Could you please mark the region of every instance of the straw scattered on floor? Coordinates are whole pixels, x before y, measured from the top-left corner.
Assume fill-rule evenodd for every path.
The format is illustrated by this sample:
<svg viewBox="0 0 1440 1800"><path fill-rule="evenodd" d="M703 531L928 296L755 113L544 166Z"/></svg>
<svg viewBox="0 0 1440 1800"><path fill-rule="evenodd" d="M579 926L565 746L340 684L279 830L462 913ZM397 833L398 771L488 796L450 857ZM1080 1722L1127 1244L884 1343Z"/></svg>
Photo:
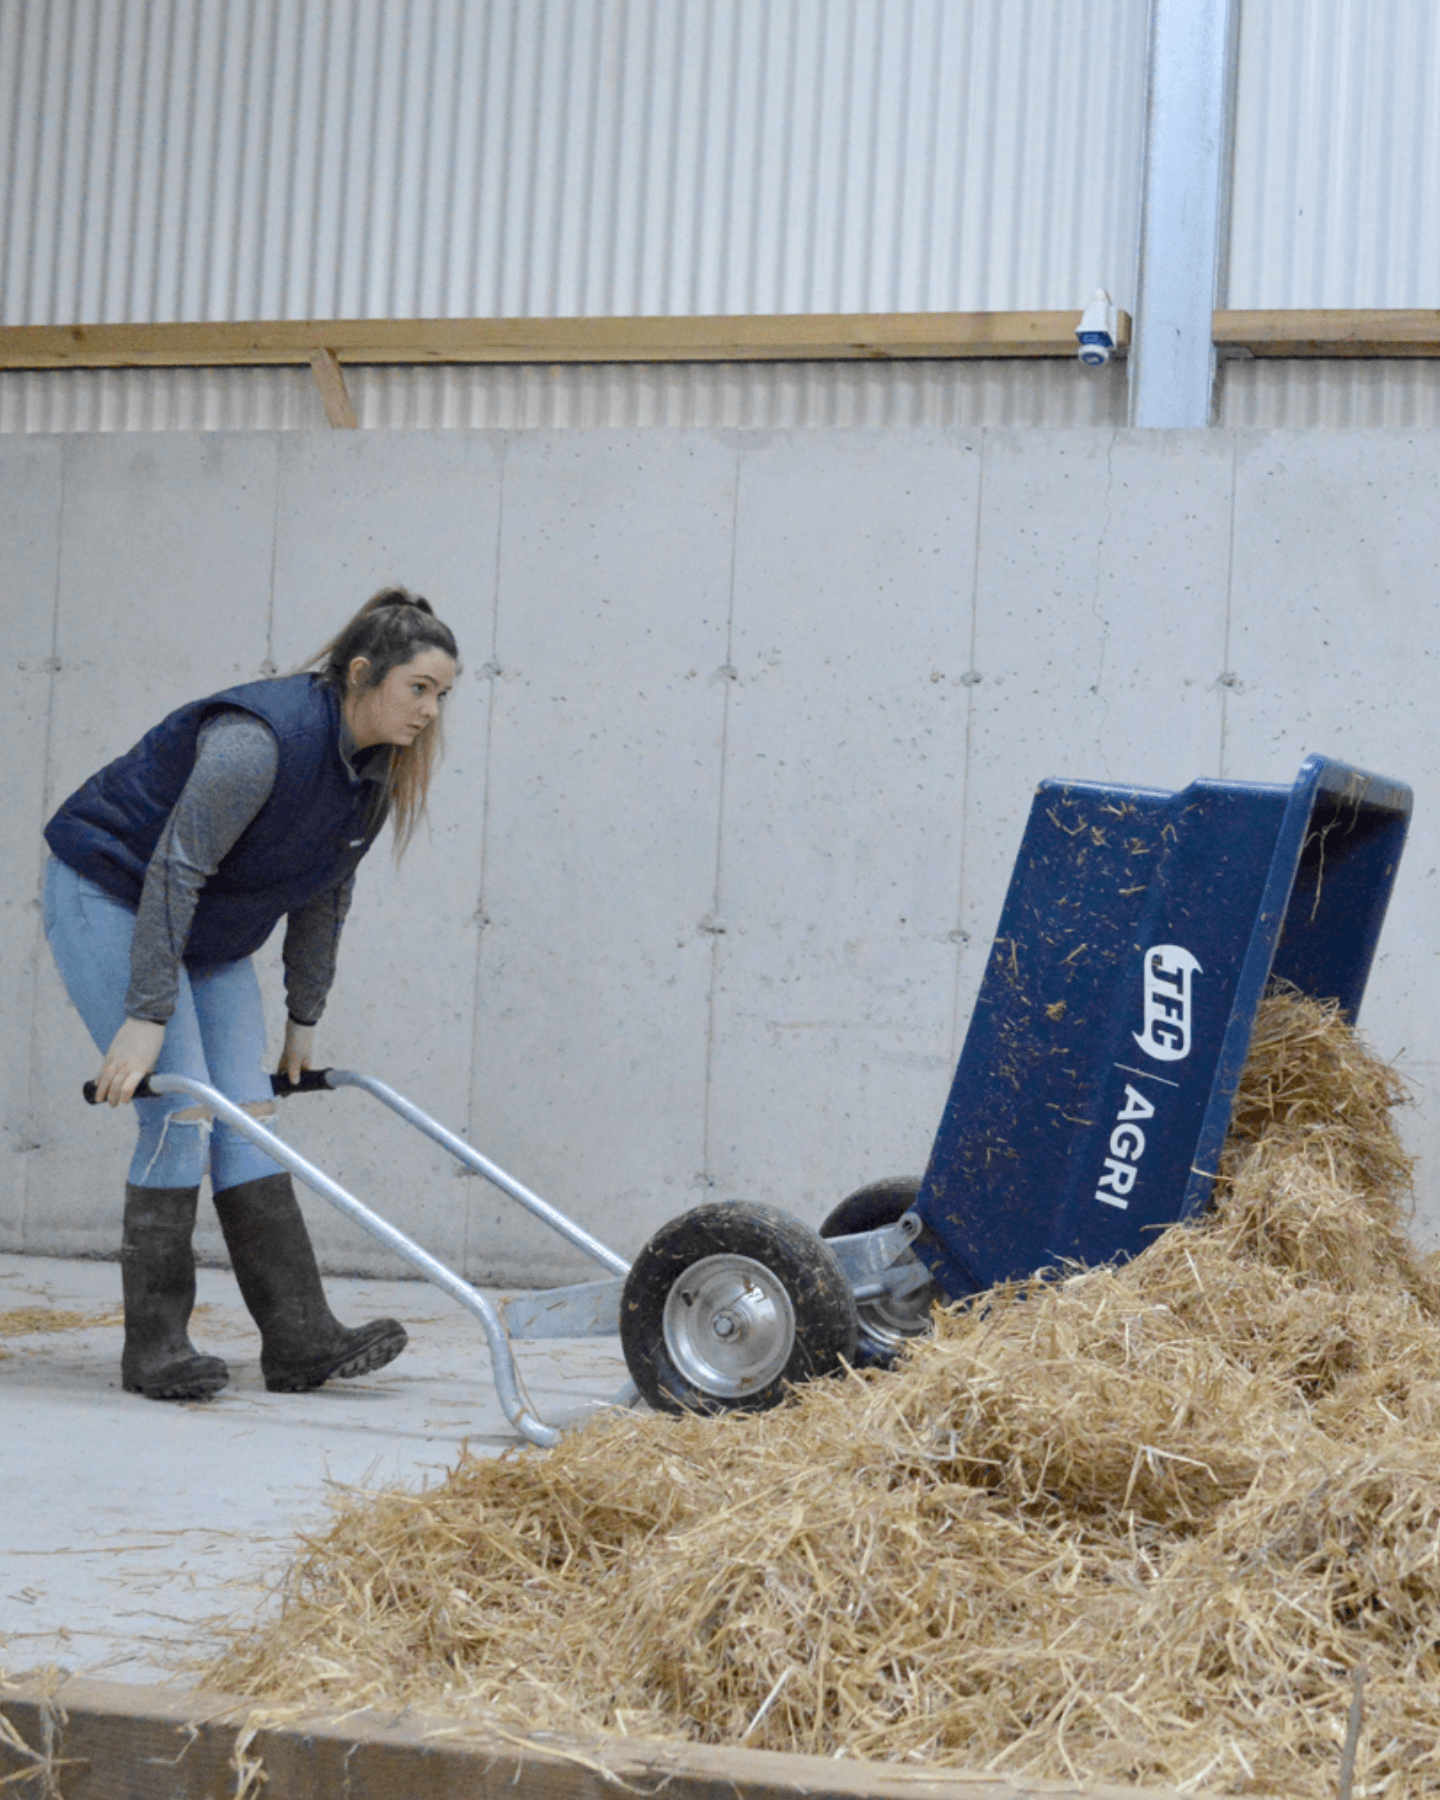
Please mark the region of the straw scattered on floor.
<svg viewBox="0 0 1440 1800"><path fill-rule="evenodd" d="M1330 1009L1280 993L1263 1005L1212 1210L1199 1224L1171 1229L1136 1261L943 1313L899 1371L812 1384L784 1408L758 1417L602 1417L549 1451L466 1460L429 1492L352 1498L291 1569L277 1614L206 1672L211 1682L271 1704L413 1707L533 1730L616 1733L1060 1777L1335 1797L1348 1753L1355 1796L1440 1794L1440 1275L1406 1238L1410 1169L1391 1123L1401 1088Z"/></svg>
<svg viewBox="0 0 1440 1800"><path fill-rule="evenodd" d="M116 1307L97 1313L45 1307L25 1307L0 1312L0 1338L73 1331L123 1323L123 1313Z"/></svg>

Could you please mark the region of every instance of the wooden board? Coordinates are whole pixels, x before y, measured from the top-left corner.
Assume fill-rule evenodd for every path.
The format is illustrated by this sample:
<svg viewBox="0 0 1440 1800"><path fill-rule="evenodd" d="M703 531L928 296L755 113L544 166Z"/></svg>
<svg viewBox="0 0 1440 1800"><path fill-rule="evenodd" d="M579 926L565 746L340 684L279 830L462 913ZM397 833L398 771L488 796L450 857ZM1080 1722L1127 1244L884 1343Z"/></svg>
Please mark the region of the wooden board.
<svg viewBox="0 0 1440 1800"><path fill-rule="evenodd" d="M1161 1790L1004 1779L991 1775L723 1748L643 1743L618 1737L582 1742L498 1732L464 1732L408 1716L386 1720L372 1713L337 1718L309 1717L251 1731L243 1704L227 1696L77 1679L49 1680L0 1681L0 1781L18 1796L47 1794L46 1769L67 1800L230 1800L458 1800L612 1800L619 1794L664 1796L664 1800L791 1800L807 1794L837 1800L1134 1800L1176 1800Z"/></svg>
<svg viewBox="0 0 1440 1800"><path fill-rule="evenodd" d="M1217 311L1214 318L1214 341L1218 347L1246 349L1256 357L1321 358L1416 358L1440 356L1440 310L1355 310L1351 309L1299 310Z"/></svg>
<svg viewBox="0 0 1440 1800"><path fill-rule="evenodd" d="M335 428L357 429L359 423L350 398L339 362L333 351L325 348L316 348L309 358L316 383L330 425Z"/></svg>
<svg viewBox="0 0 1440 1800"><path fill-rule="evenodd" d="M0 369L32 369L310 364L316 371L334 423L348 423L337 374L342 364L512 364L850 360L1073 358L1079 313L1064 312L623 318L292 321L134 325L0 327ZM1281 310L1217 311L1213 339L1219 348L1262 357L1419 358L1440 356L1440 310ZM1117 342L1122 354L1131 341L1131 317L1118 316Z"/></svg>
<svg viewBox="0 0 1440 1800"><path fill-rule="evenodd" d="M327 349L343 364L422 363L508 363L942 359L1075 356L1078 311L986 313L623 318L294 321L202 324L30 326L0 328L0 368L18 369L303 364ZM1128 343L1129 315L1119 315L1118 341Z"/></svg>

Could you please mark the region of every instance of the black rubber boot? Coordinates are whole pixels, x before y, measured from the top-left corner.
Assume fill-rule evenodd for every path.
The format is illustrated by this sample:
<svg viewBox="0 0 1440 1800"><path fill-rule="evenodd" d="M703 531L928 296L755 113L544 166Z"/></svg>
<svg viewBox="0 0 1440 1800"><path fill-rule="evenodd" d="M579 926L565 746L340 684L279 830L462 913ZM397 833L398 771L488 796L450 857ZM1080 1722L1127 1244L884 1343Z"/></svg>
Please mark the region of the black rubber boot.
<svg viewBox="0 0 1440 1800"><path fill-rule="evenodd" d="M374 1371L396 1358L409 1341L402 1325L385 1318L351 1330L335 1319L327 1304L309 1235L288 1173L281 1173L237 1185L214 1196L214 1202L242 1296L262 1335L261 1370L271 1392L301 1392L317 1387L331 1377L350 1378Z"/></svg>
<svg viewBox="0 0 1440 1800"><path fill-rule="evenodd" d="M189 1400L209 1397L227 1385L230 1373L222 1359L197 1352L186 1334L196 1289L192 1240L199 1188L146 1188L127 1183L122 1237L121 1262L125 1323L122 1375L123 1389L155 1399Z"/></svg>

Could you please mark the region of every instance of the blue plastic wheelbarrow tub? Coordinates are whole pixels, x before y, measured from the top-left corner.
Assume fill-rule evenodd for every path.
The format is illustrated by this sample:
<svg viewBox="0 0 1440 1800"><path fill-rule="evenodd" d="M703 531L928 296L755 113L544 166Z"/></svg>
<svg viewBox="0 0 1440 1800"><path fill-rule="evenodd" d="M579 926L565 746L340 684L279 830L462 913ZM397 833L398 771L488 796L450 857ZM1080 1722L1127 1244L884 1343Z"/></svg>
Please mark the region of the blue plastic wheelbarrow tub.
<svg viewBox="0 0 1440 1800"><path fill-rule="evenodd" d="M1291 787L1201 780L1178 792L1047 781L1036 793L986 971L916 1207L925 1228L914 1246L949 1300L1065 1264L1099 1265L1137 1254L1163 1227L1193 1214L1208 1199L1262 994L1273 976L1358 1014L1412 811L1409 787L1312 755Z"/></svg>

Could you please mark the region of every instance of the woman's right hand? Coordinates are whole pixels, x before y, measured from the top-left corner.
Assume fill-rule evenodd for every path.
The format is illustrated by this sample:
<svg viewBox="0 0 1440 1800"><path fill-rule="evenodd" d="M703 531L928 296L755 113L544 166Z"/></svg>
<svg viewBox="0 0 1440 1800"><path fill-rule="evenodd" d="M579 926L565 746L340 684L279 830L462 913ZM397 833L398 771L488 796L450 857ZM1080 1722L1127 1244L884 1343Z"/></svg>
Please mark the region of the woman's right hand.
<svg viewBox="0 0 1440 1800"><path fill-rule="evenodd" d="M116 1106L130 1102L139 1083L155 1068L166 1032L165 1023L127 1017L108 1048L96 1079L96 1101Z"/></svg>

